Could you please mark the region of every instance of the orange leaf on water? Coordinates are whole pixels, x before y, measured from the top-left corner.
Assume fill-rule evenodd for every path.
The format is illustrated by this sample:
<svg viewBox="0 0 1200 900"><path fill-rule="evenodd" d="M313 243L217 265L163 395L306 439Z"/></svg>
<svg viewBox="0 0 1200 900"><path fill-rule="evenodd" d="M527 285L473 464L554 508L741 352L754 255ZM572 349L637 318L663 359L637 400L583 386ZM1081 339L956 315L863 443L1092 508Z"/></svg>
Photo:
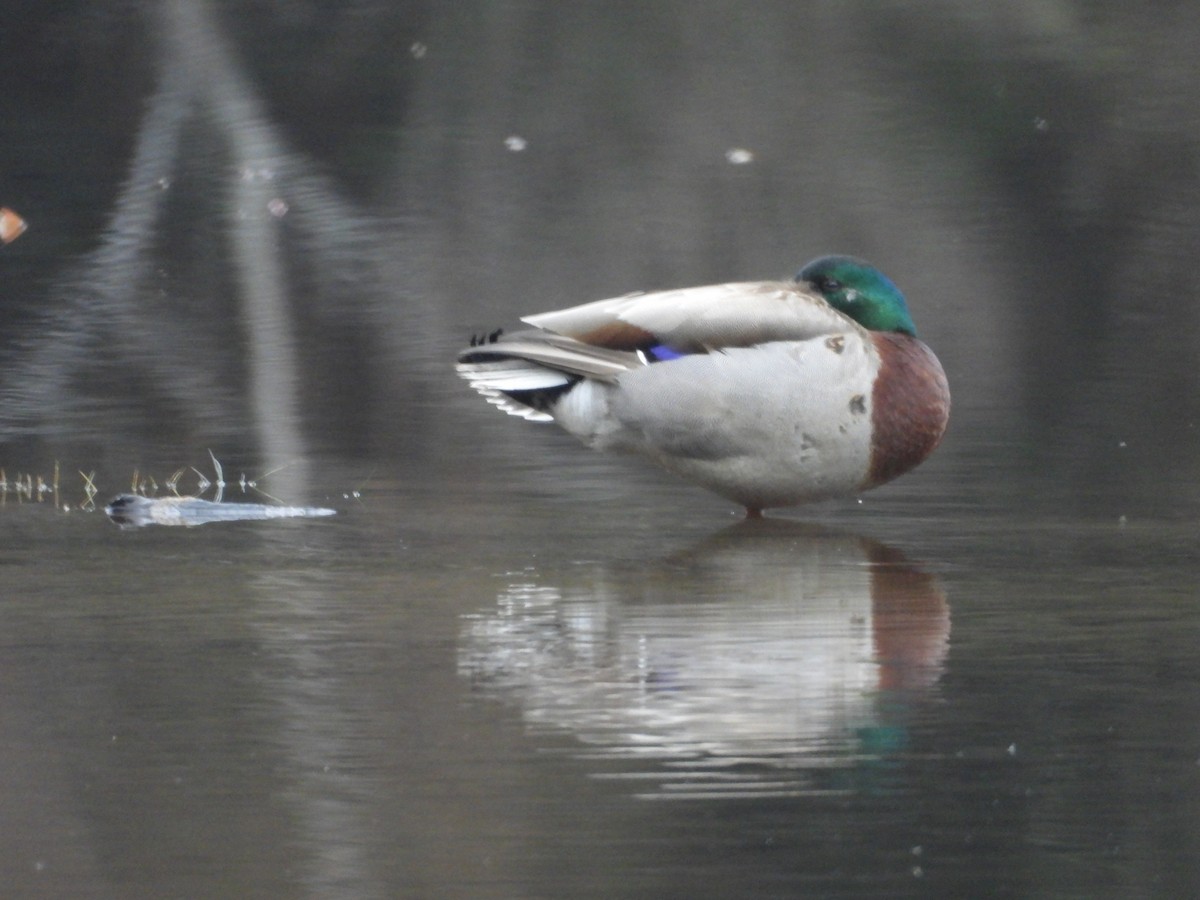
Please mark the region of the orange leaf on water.
<svg viewBox="0 0 1200 900"><path fill-rule="evenodd" d="M28 227L26 221L14 211L6 207L0 207L0 242L7 244L19 237Z"/></svg>

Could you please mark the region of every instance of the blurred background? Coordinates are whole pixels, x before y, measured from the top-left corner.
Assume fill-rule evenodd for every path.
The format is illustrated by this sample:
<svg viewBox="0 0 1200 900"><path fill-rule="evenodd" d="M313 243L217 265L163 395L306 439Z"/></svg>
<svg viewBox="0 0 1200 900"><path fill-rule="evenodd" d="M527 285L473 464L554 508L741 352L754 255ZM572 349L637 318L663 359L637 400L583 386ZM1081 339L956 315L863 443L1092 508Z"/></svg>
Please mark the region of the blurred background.
<svg viewBox="0 0 1200 900"><path fill-rule="evenodd" d="M0 201L30 225L0 252L0 465L8 474L61 472L65 504L78 513L87 472L105 498L145 476L213 474L208 451L285 502L336 506L334 520L122 533L102 519L3 496L0 757L9 772L0 871L22 896L1187 896L1198 885L1196 595L1200 309L1193 295L1200 198L1200 5L1106 0L556 3L539 0L67 0L5 4L0 41ZM789 277L807 260L832 251L866 257L903 288L920 334L945 365L955 402L945 444L922 468L860 500L785 512L759 530L737 526L729 504L632 461L589 453L559 432L495 413L454 376L453 355L473 334L513 325L521 315L645 289Z"/></svg>

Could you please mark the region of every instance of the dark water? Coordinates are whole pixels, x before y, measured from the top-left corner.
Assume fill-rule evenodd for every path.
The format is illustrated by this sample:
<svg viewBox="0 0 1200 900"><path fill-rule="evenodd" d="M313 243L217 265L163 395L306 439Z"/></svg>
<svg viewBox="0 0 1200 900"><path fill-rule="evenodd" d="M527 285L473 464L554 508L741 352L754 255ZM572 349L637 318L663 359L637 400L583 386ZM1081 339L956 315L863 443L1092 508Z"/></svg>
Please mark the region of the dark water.
<svg viewBox="0 0 1200 900"><path fill-rule="evenodd" d="M27 217L31 230L1 250L0 458L10 489L0 495L1 875L12 896L81 897L1183 897L1200 891L1200 775L1198 330L1192 291L1200 173L1193 55L1200 13L1178 6L908 3L605 6L528 3L229 4L175 1L12 10L4 29L0 202ZM956 402L946 444L919 470L867 496L743 523L728 504L631 461L590 454L556 431L497 415L456 380L448 364L466 337L527 313L644 288L783 276L814 255L837 250L871 258L904 288L922 336L944 361ZM85 472L105 499L135 487L215 478L209 448L223 462L226 498L336 507L335 517L120 531L87 503ZM35 502L12 488L19 474L52 480L57 461L60 493Z"/></svg>

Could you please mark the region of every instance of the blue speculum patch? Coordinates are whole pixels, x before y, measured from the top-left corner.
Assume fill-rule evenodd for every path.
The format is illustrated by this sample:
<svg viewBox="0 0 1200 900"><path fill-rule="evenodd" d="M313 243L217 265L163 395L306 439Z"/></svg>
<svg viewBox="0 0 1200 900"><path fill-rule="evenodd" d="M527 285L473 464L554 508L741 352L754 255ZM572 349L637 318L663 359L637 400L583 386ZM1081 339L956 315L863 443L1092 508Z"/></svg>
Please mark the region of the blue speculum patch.
<svg viewBox="0 0 1200 900"><path fill-rule="evenodd" d="M659 362L672 360L681 358L687 355L686 353L674 350L665 345L654 345L645 351L646 355L653 361Z"/></svg>

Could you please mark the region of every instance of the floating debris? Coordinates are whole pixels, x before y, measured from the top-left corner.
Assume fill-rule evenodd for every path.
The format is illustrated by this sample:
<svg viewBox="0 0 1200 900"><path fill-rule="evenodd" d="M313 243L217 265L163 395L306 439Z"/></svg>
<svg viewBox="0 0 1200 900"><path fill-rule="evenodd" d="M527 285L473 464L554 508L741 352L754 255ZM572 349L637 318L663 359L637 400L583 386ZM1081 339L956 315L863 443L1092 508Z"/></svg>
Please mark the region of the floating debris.
<svg viewBox="0 0 1200 900"><path fill-rule="evenodd" d="M527 145L527 141L523 137L514 134L507 137L504 142L507 149L513 152L520 152L526 149Z"/></svg>
<svg viewBox="0 0 1200 900"><path fill-rule="evenodd" d="M254 477L242 472L236 481L227 484L221 461L209 450L213 470L210 476L193 467L180 467L161 484L154 476L134 469L128 488L100 508L120 527L140 527L153 524L192 526L211 522L335 516L337 510L321 507L289 506L261 487L260 482L287 467L287 462ZM55 460L51 476L21 473L10 475L0 465L0 509L8 505L10 494L16 504L45 503L64 513L74 508L93 513L98 507L96 499L100 494L95 471L78 470L84 493L76 503L64 495L59 461ZM226 487L239 488L243 494L253 491L271 503L224 502ZM195 475L196 483L193 492L180 494L180 480L190 473ZM157 497L161 487L170 492L169 496ZM356 489L353 495L356 500L362 496ZM201 499L211 490L211 499Z"/></svg>
<svg viewBox="0 0 1200 900"><path fill-rule="evenodd" d="M55 506L59 506L59 465L56 460L52 482L48 482L42 475L18 474L11 480L7 475L4 468L0 468L0 505L4 505L10 493L16 496L18 502L34 502L41 503L49 496L53 497Z"/></svg>
<svg viewBox="0 0 1200 900"><path fill-rule="evenodd" d="M725 155L726 159L730 164L737 165L745 165L754 161L754 153L750 150L744 148L736 147L728 150Z"/></svg>
<svg viewBox="0 0 1200 900"><path fill-rule="evenodd" d="M320 507L301 507L239 502L223 502L203 500L195 497L170 497L154 498L128 493L116 495L105 507L105 514L121 528L138 528L150 525L179 526L189 527L216 522L249 521L289 518L323 517L335 515L336 510Z"/></svg>
<svg viewBox="0 0 1200 900"><path fill-rule="evenodd" d="M9 244L27 230L28 224L22 217L12 210L6 207L0 207L0 243Z"/></svg>

